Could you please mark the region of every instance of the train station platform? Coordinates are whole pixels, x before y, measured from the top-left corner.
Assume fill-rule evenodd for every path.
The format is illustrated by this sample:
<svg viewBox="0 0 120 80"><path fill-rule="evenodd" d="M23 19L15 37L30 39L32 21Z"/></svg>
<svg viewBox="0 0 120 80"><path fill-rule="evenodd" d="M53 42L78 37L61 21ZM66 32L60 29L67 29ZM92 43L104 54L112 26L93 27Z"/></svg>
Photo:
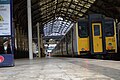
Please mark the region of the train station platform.
<svg viewBox="0 0 120 80"><path fill-rule="evenodd" d="M15 60L16 65L14 66L16 67L10 67L0 68L0 80L120 80L120 63L119 61L105 60L92 59L74 58L56 57L52 58L46 58L30 60L26 59L19 59Z"/></svg>

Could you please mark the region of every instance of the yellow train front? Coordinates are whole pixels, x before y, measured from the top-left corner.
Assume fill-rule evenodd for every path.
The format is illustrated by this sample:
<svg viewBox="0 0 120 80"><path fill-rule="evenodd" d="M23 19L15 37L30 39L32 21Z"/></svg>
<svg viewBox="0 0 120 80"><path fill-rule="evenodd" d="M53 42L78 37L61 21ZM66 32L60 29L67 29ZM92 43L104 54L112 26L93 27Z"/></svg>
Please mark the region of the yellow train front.
<svg viewBox="0 0 120 80"><path fill-rule="evenodd" d="M90 35L89 33L90 41L89 40L90 44L90 53L95 55L95 54L99 55L97 54L102 54L106 56L106 55L110 54L114 53L113 54L117 53L117 42L116 31L116 27L115 23L113 19L104 17L103 15L97 14L91 14L93 15L89 15L89 31Z"/></svg>
<svg viewBox="0 0 120 80"><path fill-rule="evenodd" d="M87 17L89 18L79 19L79 20L68 32L61 40L57 47L57 50L59 50L59 56L60 54L63 55L75 56L86 55L101 55L105 56L115 54L117 53L117 46L116 25L113 19L102 16L104 15L98 14L92 14ZM53 52L55 55L55 50Z"/></svg>

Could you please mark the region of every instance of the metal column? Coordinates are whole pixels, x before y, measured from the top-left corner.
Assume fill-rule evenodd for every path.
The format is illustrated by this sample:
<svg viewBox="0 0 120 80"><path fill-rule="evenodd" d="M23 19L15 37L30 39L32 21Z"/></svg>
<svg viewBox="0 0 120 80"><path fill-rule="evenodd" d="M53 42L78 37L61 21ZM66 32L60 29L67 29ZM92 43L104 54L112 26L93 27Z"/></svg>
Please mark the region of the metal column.
<svg viewBox="0 0 120 80"><path fill-rule="evenodd" d="M39 59L41 57L40 46L40 27L39 29L40 25L41 24L37 23L37 27L38 39L38 53Z"/></svg>
<svg viewBox="0 0 120 80"><path fill-rule="evenodd" d="M31 0L27 0L27 6L28 18L28 32L29 44L29 59L33 59L33 55L32 46L32 24L31 11Z"/></svg>

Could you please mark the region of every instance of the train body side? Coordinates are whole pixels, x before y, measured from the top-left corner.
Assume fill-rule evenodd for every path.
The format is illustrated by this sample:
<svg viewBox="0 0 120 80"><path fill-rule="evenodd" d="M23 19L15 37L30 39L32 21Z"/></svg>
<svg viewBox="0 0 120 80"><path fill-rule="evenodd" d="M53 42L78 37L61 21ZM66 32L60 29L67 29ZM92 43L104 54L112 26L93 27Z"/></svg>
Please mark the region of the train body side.
<svg viewBox="0 0 120 80"><path fill-rule="evenodd" d="M57 49L57 54L64 55L74 56L85 55L105 55L113 53L117 53L117 36L116 27L115 23L116 24L113 19L104 17L103 16L99 14L94 14L96 15L92 14L94 15L90 15L88 19L79 19L79 21L71 28L60 42L59 45L58 44L56 51ZM60 47L58 47L59 46L60 44Z"/></svg>

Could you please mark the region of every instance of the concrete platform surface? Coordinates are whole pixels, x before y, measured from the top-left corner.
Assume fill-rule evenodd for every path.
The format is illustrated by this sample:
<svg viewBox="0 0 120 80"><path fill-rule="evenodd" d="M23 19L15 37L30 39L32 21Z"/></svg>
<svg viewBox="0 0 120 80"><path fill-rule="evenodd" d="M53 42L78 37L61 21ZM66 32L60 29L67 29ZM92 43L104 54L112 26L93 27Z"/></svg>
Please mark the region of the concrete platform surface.
<svg viewBox="0 0 120 80"><path fill-rule="evenodd" d="M26 59L21 59L15 60L16 66L14 67L8 67L0 68L0 80L120 80L120 61L102 60L91 59L75 58L70 58L56 57L54 58L46 58L30 60Z"/></svg>

